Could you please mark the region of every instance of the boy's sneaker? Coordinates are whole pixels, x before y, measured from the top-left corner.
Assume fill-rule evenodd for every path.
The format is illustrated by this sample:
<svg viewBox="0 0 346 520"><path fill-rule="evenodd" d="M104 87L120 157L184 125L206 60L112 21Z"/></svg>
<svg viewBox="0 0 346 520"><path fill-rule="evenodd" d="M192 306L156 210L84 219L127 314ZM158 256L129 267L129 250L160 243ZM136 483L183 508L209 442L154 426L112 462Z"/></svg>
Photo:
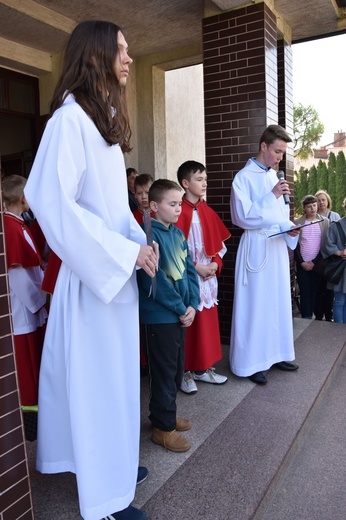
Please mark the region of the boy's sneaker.
<svg viewBox="0 0 346 520"><path fill-rule="evenodd" d="M226 383L228 378L225 376L216 373L214 368L212 367L211 367L201 374L196 374L195 372L191 372L191 374L194 380L214 384L222 384Z"/></svg>
<svg viewBox="0 0 346 520"><path fill-rule="evenodd" d="M185 372L183 378L180 388L181 391L187 394L192 394L190 395L197 393L198 389L193 377L190 371L186 371L188 372Z"/></svg>
<svg viewBox="0 0 346 520"><path fill-rule="evenodd" d="M107 516L102 520L148 520L146 515L140 510L132 506L128 506L127 508L121 511L113 513L113 514Z"/></svg>

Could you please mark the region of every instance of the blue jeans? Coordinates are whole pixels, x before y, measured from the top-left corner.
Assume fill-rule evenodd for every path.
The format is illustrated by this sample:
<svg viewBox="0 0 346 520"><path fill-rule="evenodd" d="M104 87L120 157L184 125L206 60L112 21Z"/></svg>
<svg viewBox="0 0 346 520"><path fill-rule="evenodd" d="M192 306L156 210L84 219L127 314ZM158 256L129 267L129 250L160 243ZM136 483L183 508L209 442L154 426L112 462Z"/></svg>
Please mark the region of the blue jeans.
<svg viewBox="0 0 346 520"><path fill-rule="evenodd" d="M346 293L334 291L334 302L333 307L334 321L338 323L346 323Z"/></svg>

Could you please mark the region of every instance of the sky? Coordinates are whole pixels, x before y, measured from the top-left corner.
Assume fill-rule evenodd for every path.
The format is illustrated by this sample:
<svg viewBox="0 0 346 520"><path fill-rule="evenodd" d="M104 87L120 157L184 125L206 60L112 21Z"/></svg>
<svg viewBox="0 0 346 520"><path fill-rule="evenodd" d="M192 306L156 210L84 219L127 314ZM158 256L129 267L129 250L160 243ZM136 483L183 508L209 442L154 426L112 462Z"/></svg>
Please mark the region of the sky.
<svg viewBox="0 0 346 520"><path fill-rule="evenodd" d="M300 103L305 106L312 105L317 111L321 121L324 125L325 131L318 146L326 145L333 142L335 132L342 131L346 132L346 68L345 64L346 34L331 37L298 44L292 45L293 59L293 98L295 104Z"/></svg>

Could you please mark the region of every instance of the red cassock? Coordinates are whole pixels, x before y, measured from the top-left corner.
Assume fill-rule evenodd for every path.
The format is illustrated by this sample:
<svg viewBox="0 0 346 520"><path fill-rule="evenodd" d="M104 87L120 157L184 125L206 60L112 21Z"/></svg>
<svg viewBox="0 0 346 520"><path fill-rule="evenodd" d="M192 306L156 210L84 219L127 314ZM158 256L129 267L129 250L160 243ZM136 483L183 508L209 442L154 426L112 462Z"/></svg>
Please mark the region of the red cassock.
<svg viewBox="0 0 346 520"><path fill-rule="evenodd" d="M185 356L185 370L202 371L206 370L212 366L222 358L222 351L220 337L218 313L217 305L214 305L210 308L203 307L201 311L197 312L194 320L191 326L186 329ZM202 199L195 205L191 203L183 196L182 207L182 212L176 226L180 228L188 239L190 229L192 221L193 211L197 210L202 232L204 249L205 255L218 264L217 277L220 275L223 263L222 259L218 254L223 248L223 242L229 238L231 234L215 211Z"/></svg>
<svg viewBox="0 0 346 520"><path fill-rule="evenodd" d="M53 252L55 251L50 251L45 273L42 285L42 290L50 294L53 294L54 289L59 272L61 264L61 259Z"/></svg>
<svg viewBox="0 0 346 520"><path fill-rule="evenodd" d="M142 225L143 224L143 220L144 212L139 208L137 208L137 209L133 211L133 215L138 223L138 224ZM154 218L154 212L150 211L150 217Z"/></svg>
<svg viewBox="0 0 346 520"><path fill-rule="evenodd" d="M21 404L27 406L37 405L38 401L38 391L39 371L44 337L45 325L27 333L14 335L15 354L20 393L21 400ZM6 247L6 258L8 270L20 267L27 269L44 266L42 260L37 250L35 251L27 241L24 235L24 230L28 234L35 245L33 237L30 230L22 220L11 214L4 213L4 227Z"/></svg>

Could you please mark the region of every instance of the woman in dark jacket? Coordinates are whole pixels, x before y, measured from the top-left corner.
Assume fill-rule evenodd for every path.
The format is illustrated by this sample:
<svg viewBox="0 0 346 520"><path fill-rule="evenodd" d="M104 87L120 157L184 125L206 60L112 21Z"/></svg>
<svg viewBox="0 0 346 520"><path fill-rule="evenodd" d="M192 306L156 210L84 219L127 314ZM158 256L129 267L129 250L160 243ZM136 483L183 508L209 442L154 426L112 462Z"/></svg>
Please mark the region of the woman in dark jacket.
<svg viewBox="0 0 346 520"><path fill-rule="evenodd" d="M333 222L330 226L327 232L326 237L322 246L322 253L324 258L325 258L333 254L343 258L346 263L346 244L340 235L337 224ZM346 267L345 267L342 278L338 284L332 284L328 282L327 287L334 290L334 303L333 307L334 321L340 323L346 323ZM342 227L343 231L346 237L346 215L338 221ZM346 197L343 202L343 206L346 213Z"/></svg>
<svg viewBox="0 0 346 520"><path fill-rule="evenodd" d="M327 288L327 280L322 277L316 297L314 312L316 320L323 320L324 316L327 321L333 321L333 311L334 291ZM332 204L331 198L327 192L323 190L319 190L315 195L317 199L318 209L318 214L327 218L330 223L341 219L339 214L331 210Z"/></svg>

